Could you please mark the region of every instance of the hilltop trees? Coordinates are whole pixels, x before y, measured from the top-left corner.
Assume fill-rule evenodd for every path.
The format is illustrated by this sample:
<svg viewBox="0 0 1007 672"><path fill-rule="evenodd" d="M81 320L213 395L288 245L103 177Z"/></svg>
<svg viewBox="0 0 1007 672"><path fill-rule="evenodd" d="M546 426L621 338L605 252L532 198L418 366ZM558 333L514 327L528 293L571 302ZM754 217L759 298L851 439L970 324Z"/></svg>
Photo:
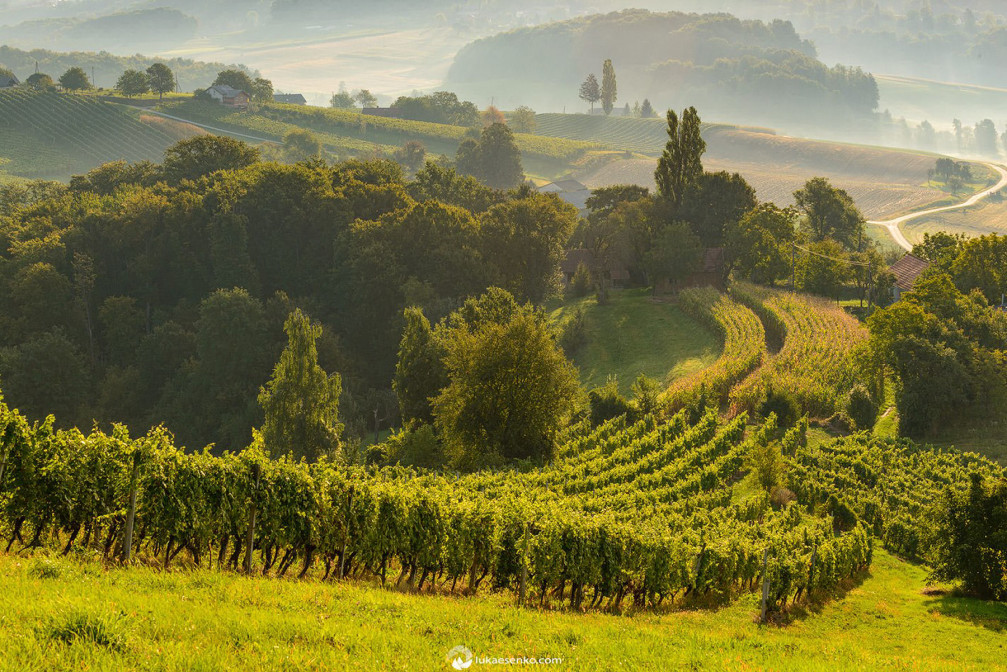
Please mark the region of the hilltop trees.
<svg viewBox="0 0 1007 672"><path fill-rule="evenodd" d="M353 109L355 106L355 98L341 85L339 92L333 94L330 100L330 107L337 109Z"/></svg>
<svg viewBox="0 0 1007 672"><path fill-rule="evenodd" d="M865 235L865 220L852 199L844 190L832 186L826 178L818 177L808 181L805 186L794 194L797 207L806 217L805 222L811 242L820 242L830 238L839 242L847 249L860 251L864 243Z"/></svg>
<svg viewBox="0 0 1007 672"><path fill-rule="evenodd" d="M601 100L601 89L596 77L593 73L588 75L584 82L580 85L579 94L580 98L591 105L591 112L593 113L594 104Z"/></svg>
<svg viewBox="0 0 1007 672"><path fill-rule="evenodd" d="M529 107L525 106L520 106L511 113L509 125L516 133L534 133L537 124L535 111Z"/></svg>
<svg viewBox="0 0 1007 672"><path fill-rule="evenodd" d="M616 76L611 59L606 59L603 64L603 73L600 93L603 110L607 116L612 112L614 104L617 99L617 87Z"/></svg>
<svg viewBox="0 0 1007 672"><path fill-rule="evenodd" d="M322 333L322 326L313 323L299 308L289 315L284 325L288 343L274 369L270 381L260 389L258 400L265 418L261 433L265 447L274 455L285 454L314 461L323 456L335 457L339 448L342 426L338 419L339 400L342 388L340 374L328 374L319 366L316 342Z"/></svg>
<svg viewBox="0 0 1007 672"><path fill-rule="evenodd" d="M62 74L58 80L60 85L64 90L71 91L77 91L91 89L92 85L85 71L79 67L72 67Z"/></svg>
<svg viewBox="0 0 1007 672"><path fill-rule="evenodd" d="M377 97L373 95L369 89L362 89L354 94L354 100L363 108L372 108L377 107L378 103Z"/></svg>
<svg viewBox="0 0 1007 672"><path fill-rule="evenodd" d="M524 174L521 162L521 155L510 129L503 123L493 123L482 130L478 141L468 138L460 144L456 155L458 171L462 174L474 177L494 189L510 189L521 183Z"/></svg>
<svg viewBox="0 0 1007 672"><path fill-rule="evenodd" d="M640 109L640 114L641 118L655 118L657 115L653 108L651 103L648 99L644 99L643 103Z"/></svg>
<svg viewBox="0 0 1007 672"><path fill-rule="evenodd" d="M222 136L207 135L195 137L181 141L166 151L163 166L164 173L169 180L176 183L184 179L194 180L219 170L231 170L246 167L258 161L260 157L259 150L235 139Z"/></svg>
<svg viewBox="0 0 1007 672"><path fill-rule="evenodd" d="M139 95L142 95L150 91L150 86L148 78L146 74L136 70L126 70L120 77L117 82L115 88L128 98Z"/></svg>
<svg viewBox="0 0 1007 672"><path fill-rule="evenodd" d="M154 63L145 71L148 77L150 90L158 94L159 99L163 99L163 94L175 91L175 76L172 70L166 65L162 63Z"/></svg>
<svg viewBox="0 0 1007 672"><path fill-rule="evenodd" d="M219 72L212 85L217 86L225 85L246 92L252 97L255 91L255 85L252 79L246 72L236 69L230 69Z"/></svg>
<svg viewBox="0 0 1007 672"><path fill-rule="evenodd" d="M39 90L47 90L55 87L55 83L49 75L44 73L34 73L27 78L25 83L32 88Z"/></svg>
<svg viewBox="0 0 1007 672"><path fill-rule="evenodd" d="M286 159L291 162L302 161L320 157L322 153L322 145L316 136L309 131L302 129L296 129L287 132L283 138L283 151Z"/></svg>

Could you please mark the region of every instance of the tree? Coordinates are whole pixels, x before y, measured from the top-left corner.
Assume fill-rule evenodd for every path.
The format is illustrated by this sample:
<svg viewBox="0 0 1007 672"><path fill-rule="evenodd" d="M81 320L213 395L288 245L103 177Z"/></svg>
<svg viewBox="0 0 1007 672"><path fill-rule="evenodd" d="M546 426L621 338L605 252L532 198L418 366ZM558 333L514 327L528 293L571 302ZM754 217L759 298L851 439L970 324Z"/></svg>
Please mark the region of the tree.
<svg viewBox="0 0 1007 672"><path fill-rule="evenodd" d="M245 71L236 69L230 69L219 72L213 84L215 86L226 85L238 90L243 91L252 97L255 91L255 84L252 79Z"/></svg>
<svg viewBox="0 0 1007 672"><path fill-rule="evenodd" d="M423 166L426 155L426 150L424 144L416 140L410 140L405 143L402 148L396 150L394 157L396 161L406 167L409 171L414 172L418 171Z"/></svg>
<svg viewBox="0 0 1007 672"><path fill-rule="evenodd" d="M176 87L176 83L174 73L168 66L163 63L154 63L147 69L146 73L149 79L149 85L151 90L159 95L159 99L163 99L163 94L173 92Z"/></svg>
<svg viewBox="0 0 1007 672"><path fill-rule="evenodd" d="M791 208L781 209L771 203L764 203L746 213L736 225L728 229L725 238L725 258L728 270L735 270L742 276L758 283L771 285L790 274L797 213Z"/></svg>
<svg viewBox="0 0 1007 672"><path fill-rule="evenodd" d="M147 75L139 71L130 69L125 71L118 80L115 88L125 96L129 98L147 93L150 89L149 82Z"/></svg>
<svg viewBox="0 0 1007 672"><path fill-rule="evenodd" d="M974 137L977 152L985 155L994 157L998 155L998 136L995 124L991 119L985 119L975 124Z"/></svg>
<svg viewBox="0 0 1007 672"><path fill-rule="evenodd" d="M603 110L607 116L612 112L614 104L617 99L617 89L616 76L611 59L605 59L603 66L603 73L600 93Z"/></svg>
<svg viewBox="0 0 1007 672"><path fill-rule="evenodd" d="M320 157L322 152L322 145L316 136L309 131L302 129L295 129L286 133L283 138L284 153L288 161L295 162Z"/></svg>
<svg viewBox="0 0 1007 672"><path fill-rule="evenodd" d="M330 107L338 109L351 109L355 108L355 101L352 95L348 92L344 90L341 90L333 95L330 100Z"/></svg>
<svg viewBox="0 0 1007 672"><path fill-rule="evenodd" d="M483 126L486 127L495 124L506 124L506 119L502 112L496 107L491 105L480 114Z"/></svg>
<svg viewBox="0 0 1007 672"><path fill-rule="evenodd" d="M479 150L481 167L480 172L480 179L489 186L498 189L507 189L512 188L520 184L524 176L521 160L521 154L514 139L512 131L503 123L494 123L482 130L479 145Z"/></svg>
<svg viewBox="0 0 1007 672"><path fill-rule="evenodd" d="M509 125L516 133L534 133L537 124L535 111L529 107L525 106L520 106L511 113Z"/></svg>
<svg viewBox="0 0 1007 672"><path fill-rule="evenodd" d="M452 328L446 338L447 355L445 361L449 383L433 401L435 422L457 466L470 467L519 459L546 460L552 457L556 433L570 415L579 387L576 369L565 357L554 340L544 315L525 306L507 320L485 322L471 329L463 326Z"/></svg>
<svg viewBox="0 0 1007 672"><path fill-rule="evenodd" d="M176 183L184 179L193 180L220 170L231 170L245 167L257 162L260 158L259 151L243 142L223 136L205 135L181 141L166 150L163 165L164 172L169 181Z"/></svg>
<svg viewBox="0 0 1007 672"><path fill-rule="evenodd" d="M566 244L577 222L577 209L552 194L531 193L527 197L509 201L495 206L485 213L481 222L483 259L493 270L494 282L522 300L539 304L557 289L555 282Z"/></svg>
<svg viewBox="0 0 1007 672"><path fill-rule="evenodd" d="M918 126L917 137L917 143L921 148L928 149L932 149L936 143L936 131L933 126L929 121L925 120Z"/></svg>
<svg viewBox="0 0 1007 672"><path fill-rule="evenodd" d="M593 105L601 99L601 90L597 79L593 73L588 75L586 79L581 85L579 91L579 97L583 100L591 105L591 111L593 114Z"/></svg>
<svg viewBox="0 0 1007 672"><path fill-rule="evenodd" d="M716 173L703 173L686 188L677 216L682 220L688 222L705 247L720 247L724 246L725 232L736 226L742 217L756 206L758 202L755 192L740 174L721 171Z"/></svg>
<svg viewBox="0 0 1007 672"><path fill-rule="evenodd" d="M18 408L33 420L44 420L47 415L55 414L61 426L72 426L79 420L78 415L83 399L87 398L89 385L88 374L84 357L62 329L57 329L37 334L16 346L0 349L0 378L7 401Z"/></svg>
<svg viewBox="0 0 1007 672"><path fill-rule="evenodd" d="M338 420L339 400L342 388L339 373L328 374L319 366L316 342L322 333L322 326L312 323L307 315L297 309L289 316L284 325L288 340L268 384L259 391L258 400L265 417L261 432L265 446L273 454L285 454L314 461L323 456L333 457L338 454L343 426Z"/></svg>
<svg viewBox="0 0 1007 672"><path fill-rule="evenodd" d="M70 91L77 91L91 89L92 85L85 71L79 67L72 67L59 77L59 85L65 90Z"/></svg>
<svg viewBox="0 0 1007 672"><path fill-rule="evenodd" d="M411 307L404 310L405 326L400 344L393 386L399 405L402 420L406 423L414 420L423 423L433 423L431 400L437 396L446 385L447 379L443 361L445 354L444 348L436 339L430 324L420 308Z"/></svg>
<svg viewBox="0 0 1007 672"><path fill-rule="evenodd" d="M640 109L640 116L643 118L653 118L657 117L657 114L653 108L651 103L648 99L644 99L643 103Z"/></svg>
<svg viewBox="0 0 1007 672"><path fill-rule="evenodd" d="M837 241L849 250L860 251L866 238L865 231L865 220L852 199L844 190L833 187L826 178L817 177L809 180L803 188L794 193L797 208L807 216L805 223L812 241L819 242L830 238Z"/></svg>
<svg viewBox="0 0 1007 672"><path fill-rule="evenodd" d="M667 133L669 138L655 173L658 197L672 208L676 210L681 203L687 187L697 181L703 173L703 169L701 157L706 150L706 144L701 135L701 121L695 108L691 107L683 112L681 122L673 110L669 110L667 116Z"/></svg>
<svg viewBox="0 0 1007 672"><path fill-rule="evenodd" d="M355 101L363 108L373 108L377 107L378 103L377 97L373 95L369 89L362 89L354 95Z"/></svg>
<svg viewBox="0 0 1007 672"><path fill-rule="evenodd" d="M251 91L246 90L252 100L258 103L269 103L273 101L274 88L271 81L260 77L253 79Z"/></svg>
<svg viewBox="0 0 1007 672"><path fill-rule="evenodd" d="M26 83L29 86L37 90L48 90L55 87L55 83L49 75L42 73L34 73L27 78Z"/></svg>

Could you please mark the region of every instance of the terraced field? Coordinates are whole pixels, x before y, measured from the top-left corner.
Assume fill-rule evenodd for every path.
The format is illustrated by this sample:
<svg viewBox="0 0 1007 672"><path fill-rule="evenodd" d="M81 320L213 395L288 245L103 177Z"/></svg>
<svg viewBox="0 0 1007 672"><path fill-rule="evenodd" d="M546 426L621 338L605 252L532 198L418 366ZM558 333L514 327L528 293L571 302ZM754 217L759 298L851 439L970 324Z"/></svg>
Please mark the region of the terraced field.
<svg viewBox="0 0 1007 672"><path fill-rule="evenodd" d="M102 163L115 160L160 160L165 149L176 141L173 135L141 122L119 107L87 97L46 92L42 93L22 88L0 91L0 156L10 160L3 168L10 174L28 178L66 179L73 174L84 172Z"/></svg>

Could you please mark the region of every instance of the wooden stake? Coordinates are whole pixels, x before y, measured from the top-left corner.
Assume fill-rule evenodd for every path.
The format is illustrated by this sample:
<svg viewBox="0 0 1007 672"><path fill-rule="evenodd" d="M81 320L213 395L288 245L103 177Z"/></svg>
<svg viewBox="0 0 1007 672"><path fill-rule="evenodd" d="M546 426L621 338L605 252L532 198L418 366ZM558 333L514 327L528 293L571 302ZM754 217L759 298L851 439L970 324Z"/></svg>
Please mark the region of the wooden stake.
<svg viewBox="0 0 1007 672"><path fill-rule="evenodd" d="M135 521L138 471L140 456L139 451L134 451L130 481L128 510L122 546L122 559L123 563L129 563L131 559L131 554Z"/></svg>
<svg viewBox="0 0 1007 672"><path fill-rule="evenodd" d="M254 463L252 469L254 476L254 484L251 498L249 506L249 517L246 538L246 553L244 567L246 574L251 574L252 568L252 558L254 543L254 532L256 516L256 499L260 481L260 464Z"/></svg>
<svg viewBox="0 0 1007 672"><path fill-rule="evenodd" d="M767 619L767 613L770 585L768 571L768 559L769 551L768 548L764 551L763 566L763 582L761 608L761 622L765 623Z"/></svg>
<svg viewBox="0 0 1007 672"><path fill-rule="evenodd" d="M526 589L528 577L527 559L528 547L528 525L525 521L523 529L522 555L521 560L521 574L519 588L519 606L524 606L526 598Z"/></svg>

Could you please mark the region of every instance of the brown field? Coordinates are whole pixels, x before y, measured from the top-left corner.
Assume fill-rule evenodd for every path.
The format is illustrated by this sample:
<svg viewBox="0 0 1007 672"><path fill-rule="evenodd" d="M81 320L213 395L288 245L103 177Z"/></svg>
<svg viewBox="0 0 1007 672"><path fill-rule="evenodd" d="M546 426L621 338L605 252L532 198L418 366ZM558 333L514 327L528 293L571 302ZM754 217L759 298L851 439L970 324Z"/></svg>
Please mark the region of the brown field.
<svg viewBox="0 0 1007 672"><path fill-rule="evenodd" d="M942 213L903 224L901 228L906 238L913 243L921 242L924 234L940 231L957 234L958 233L971 237L992 233L1007 235L1007 202L986 201L974 207Z"/></svg>
<svg viewBox="0 0 1007 672"><path fill-rule="evenodd" d="M143 123L154 127L171 136L174 140L178 141L190 138L199 135L208 135L209 132L197 126L183 122L147 114L141 114L139 120Z"/></svg>
<svg viewBox="0 0 1007 672"><path fill-rule="evenodd" d="M935 157L924 154L800 139L741 130L720 130L707 135L708 149L703 161L706 170L740 172L752 186L761 200L774 202L781 206L793 204L793 193L812 177L823 176L849 192L868 219L877 219L905 213L946 198L940 190L926 187L928 170L934 166ZM639 184L652 187L656 159L635 158L611 162L601 168L581 173L577 179L592 188L622 183Z"/></svg>

